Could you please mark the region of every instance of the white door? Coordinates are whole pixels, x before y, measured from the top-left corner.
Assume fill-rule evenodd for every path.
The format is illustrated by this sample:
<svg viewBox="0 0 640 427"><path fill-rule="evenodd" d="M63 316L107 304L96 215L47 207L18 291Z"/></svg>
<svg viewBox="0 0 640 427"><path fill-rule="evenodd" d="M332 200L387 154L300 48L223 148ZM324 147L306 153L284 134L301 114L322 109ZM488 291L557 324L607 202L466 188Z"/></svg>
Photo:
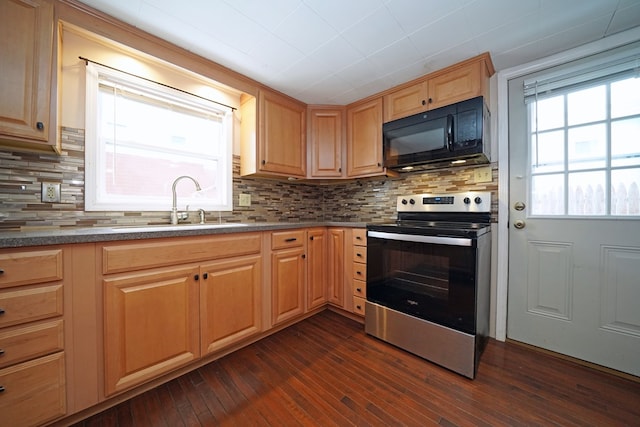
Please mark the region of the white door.
<svg viewBox="0 0 640 427"><path fill-rule="evenodd" d="M610 76L610 60L596 57L599 62L609 64L596 74L597 79L583 82L594 77L576 72L592 65L593 58L509 81L509 149L510 153L509 274L507 334L509 338L635 375L640 375L640 75L625 73Z"/></svg>

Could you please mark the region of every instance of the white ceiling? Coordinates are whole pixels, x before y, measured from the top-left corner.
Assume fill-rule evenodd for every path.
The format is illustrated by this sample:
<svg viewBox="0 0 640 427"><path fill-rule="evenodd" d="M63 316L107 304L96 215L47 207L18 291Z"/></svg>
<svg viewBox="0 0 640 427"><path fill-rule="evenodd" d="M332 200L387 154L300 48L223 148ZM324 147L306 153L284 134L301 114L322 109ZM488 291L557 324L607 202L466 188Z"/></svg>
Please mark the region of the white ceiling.
<svg viewBox="0 0 640 427"><path fill-rule="evenodd" d="M180 0L81 0L86 4L309 104L346 104L484 52L489 51L497 71L569 49L640 25L640 0Z"/></svg>

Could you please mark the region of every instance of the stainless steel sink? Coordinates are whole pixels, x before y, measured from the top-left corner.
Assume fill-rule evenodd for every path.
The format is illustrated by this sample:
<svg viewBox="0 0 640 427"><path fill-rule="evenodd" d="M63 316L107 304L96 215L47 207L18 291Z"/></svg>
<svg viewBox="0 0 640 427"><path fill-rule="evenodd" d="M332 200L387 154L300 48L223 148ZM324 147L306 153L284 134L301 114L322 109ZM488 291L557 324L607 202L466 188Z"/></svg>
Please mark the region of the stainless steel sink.
<svg viewBox="0 0 640 427"><path fill-rule="evenodd" d="M124 225L111 227L112 230L132 232L168 231L195 230L217 229L222 228L245 227L249 224L237 223L225 223L223 224L209 223L203 224L183 224L173 225L169 224L155 225L140 225L142 226L134 225L128 226Z"/></svg>

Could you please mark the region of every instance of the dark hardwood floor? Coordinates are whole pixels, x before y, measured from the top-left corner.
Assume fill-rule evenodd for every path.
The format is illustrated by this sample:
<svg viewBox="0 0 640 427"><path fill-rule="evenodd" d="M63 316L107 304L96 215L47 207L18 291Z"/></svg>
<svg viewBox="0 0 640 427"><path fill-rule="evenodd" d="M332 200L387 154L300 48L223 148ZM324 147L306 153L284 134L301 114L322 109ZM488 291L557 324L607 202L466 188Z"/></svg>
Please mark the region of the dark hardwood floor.
<svg viewBox="0 0 640 427"><path fill-rule="evenodd" d="M606 373L511 343L503 343L491 340L483 354L476 380L467 379L366 335L362 325L329 311L325 311L223 358L83 421L76 426L333 426L353 425L364 426L434 426L625 426L640 425L640 383Z"/></svg>

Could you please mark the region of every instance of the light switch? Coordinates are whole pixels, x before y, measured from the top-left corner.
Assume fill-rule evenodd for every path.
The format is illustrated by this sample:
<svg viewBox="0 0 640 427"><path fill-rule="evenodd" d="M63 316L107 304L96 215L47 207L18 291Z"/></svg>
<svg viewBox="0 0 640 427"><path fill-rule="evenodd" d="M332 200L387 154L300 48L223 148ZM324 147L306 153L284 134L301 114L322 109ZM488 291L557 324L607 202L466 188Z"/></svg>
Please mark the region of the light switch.
<svg viewBox="0 0 640 427"><path fill-rule="evenodd" d="M251 195L249 194L239 194L239 206L243 207L247 207L251 206Z"/></svg>

